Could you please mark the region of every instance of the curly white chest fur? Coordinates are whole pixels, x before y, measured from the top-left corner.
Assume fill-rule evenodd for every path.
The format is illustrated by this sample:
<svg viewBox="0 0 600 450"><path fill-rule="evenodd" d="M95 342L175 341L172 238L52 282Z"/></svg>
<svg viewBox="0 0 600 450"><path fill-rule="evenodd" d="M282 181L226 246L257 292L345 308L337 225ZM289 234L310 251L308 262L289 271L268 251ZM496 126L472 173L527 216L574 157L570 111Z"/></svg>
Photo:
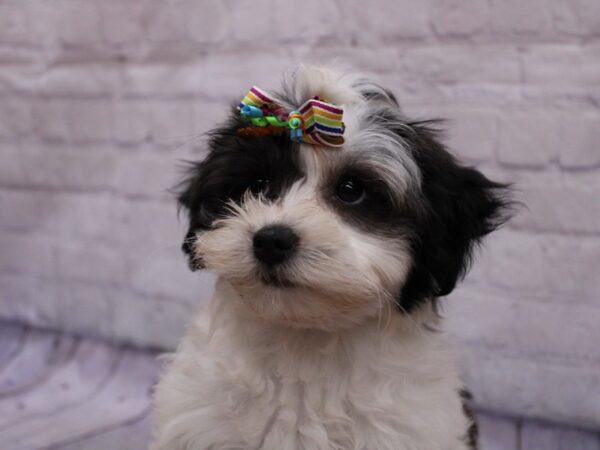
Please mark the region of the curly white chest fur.
<svg viewBox="0 0 600 450"><path fill-rule="evenodd" d="M282 328L245 315L239 296L222 281L218 286L210 314L200 314L190 327L188 334L173 357L155 395L155 414L157 438L153 450L294 449L467 450L465 439L470 422L463 412L459 391L463 388L440 334L428 330L411 318L396 314L387 325L375 320L351 331L332 333Z"/></svg>

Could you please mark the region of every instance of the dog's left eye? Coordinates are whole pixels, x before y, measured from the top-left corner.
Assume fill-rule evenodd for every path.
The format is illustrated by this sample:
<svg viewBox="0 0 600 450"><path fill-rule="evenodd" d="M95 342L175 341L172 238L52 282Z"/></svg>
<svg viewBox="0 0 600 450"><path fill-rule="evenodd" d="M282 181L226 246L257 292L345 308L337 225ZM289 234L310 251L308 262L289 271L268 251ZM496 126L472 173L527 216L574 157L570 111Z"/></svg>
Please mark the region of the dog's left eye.
<svg viewBox="0 0 600 450"><path fill-rule="evenodd" d="M253 180L251 184L250 183L249 188L252 193L256 195L260 193L264 193L268 190L269 184L269 180L266 178L258 178L254 180Z"/></svg>
<svg viewBox="0 0 600 450"><path fill-rule="evenodd" d="M338 183L335 189L335 193L338 199L347 204L351 205L355 205L359 203L364 200L366 192L363 184L358 180L354 178L347 177L341 179Z"/></svg>

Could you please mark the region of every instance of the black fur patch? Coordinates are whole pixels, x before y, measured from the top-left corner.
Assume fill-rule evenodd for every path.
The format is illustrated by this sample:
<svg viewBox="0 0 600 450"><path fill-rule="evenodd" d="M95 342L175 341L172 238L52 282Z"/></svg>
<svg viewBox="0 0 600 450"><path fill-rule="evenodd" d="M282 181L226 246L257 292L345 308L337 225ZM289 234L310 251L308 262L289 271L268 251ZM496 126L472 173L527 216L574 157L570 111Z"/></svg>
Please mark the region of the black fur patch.
<svg viewBox="0 0 600 450"><path fill-rule="evenodd" d="M407 224L405 215L400 207L394 204L393 196L388 187L374 171L367 164L363 164L359 158L355 159L350 158L342 164L339 164L334 171L328 174L323 194L329 205L347 222L369 233L393 237L398 237L398 233L405 229ZM343 204L336 196L335 191L339 182L345 178L349 178L360 181L365 190L365 199L356 205Z"/></svg>
<svg viewBox="0 0 600 450"><path fill-rule="evenodd" d="M187 176L178 189L178 202L189 211L189 230L182 246L183 251L190 257L190 265L193 270L203 267L201 263L192 259L192 247L195 234L200 231L211 229L215 220L225 215L228 201L239 203L244 193L255 186L259 186L267 198L275 198L295 181L303 176L298 163L298 146L291 141L287 135L258 137L241 136L236 132L245 125L234 112L233 117L226 125L213 131L210 135L208 156L201 162L191 164Z"/></svg>
<svg viewBox="0 0 600 450"><path fill-rule="evenodd" d="M431 123L417 122L398 129L397 133L408 143L411 153L421 172L422 186L420 197L411 200L410 212L414 239L412 241L413 265L408 279L400 293L400 306L409 312L424 301L449 294L454 288L458 280L462 278L470 265L473 247L486 235L506 221L507 186L490 180L475 169L460 165L438 140L436 131L431 127Z"/></svg>

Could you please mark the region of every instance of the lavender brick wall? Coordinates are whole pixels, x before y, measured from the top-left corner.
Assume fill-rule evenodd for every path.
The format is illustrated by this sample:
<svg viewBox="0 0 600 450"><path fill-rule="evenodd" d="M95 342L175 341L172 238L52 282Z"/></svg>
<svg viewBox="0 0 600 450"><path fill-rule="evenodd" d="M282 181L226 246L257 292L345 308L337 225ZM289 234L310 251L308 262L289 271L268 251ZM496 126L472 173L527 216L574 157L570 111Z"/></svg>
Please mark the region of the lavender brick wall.
<svg viewBox="0 0 600 450"><path fill-rule="evenodd" d="M342 62L372 75L394 89L407 113L419 118L448 117L447 141L460 157L494 177L516 183L519 198L528 206L504 229L491 238L463 287L445 302L451 335L456 339L464 373L481 407L504 412L600 428L600 276L600 2L593 0L478 0L466 3L455 0L431 0L366 2L333 0L294 2L255 1L127 0L0 0L0 316L144 345L173 346L190 311L210 295L210 276L189 274L178 248L183 229L167 189L177 181L177 161L202 155L202 133L222 117L229 103L241 96L252 82L268 88L299 62Z"/></svg>

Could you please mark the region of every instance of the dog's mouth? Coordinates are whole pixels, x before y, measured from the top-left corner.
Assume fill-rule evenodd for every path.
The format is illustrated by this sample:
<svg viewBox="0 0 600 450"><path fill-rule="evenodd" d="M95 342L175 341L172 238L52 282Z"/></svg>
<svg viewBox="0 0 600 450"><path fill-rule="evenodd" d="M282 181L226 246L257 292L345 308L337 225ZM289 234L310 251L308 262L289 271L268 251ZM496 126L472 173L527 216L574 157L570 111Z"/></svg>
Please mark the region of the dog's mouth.
<svg viewBox="0 0 600 450"><path fill-rule="evenodd" d="M296 284L280 273L275 271L267 270L263 270L259 273L258 277L263 284L267 286L279 288L291 288L296 287Z"/></svg>

